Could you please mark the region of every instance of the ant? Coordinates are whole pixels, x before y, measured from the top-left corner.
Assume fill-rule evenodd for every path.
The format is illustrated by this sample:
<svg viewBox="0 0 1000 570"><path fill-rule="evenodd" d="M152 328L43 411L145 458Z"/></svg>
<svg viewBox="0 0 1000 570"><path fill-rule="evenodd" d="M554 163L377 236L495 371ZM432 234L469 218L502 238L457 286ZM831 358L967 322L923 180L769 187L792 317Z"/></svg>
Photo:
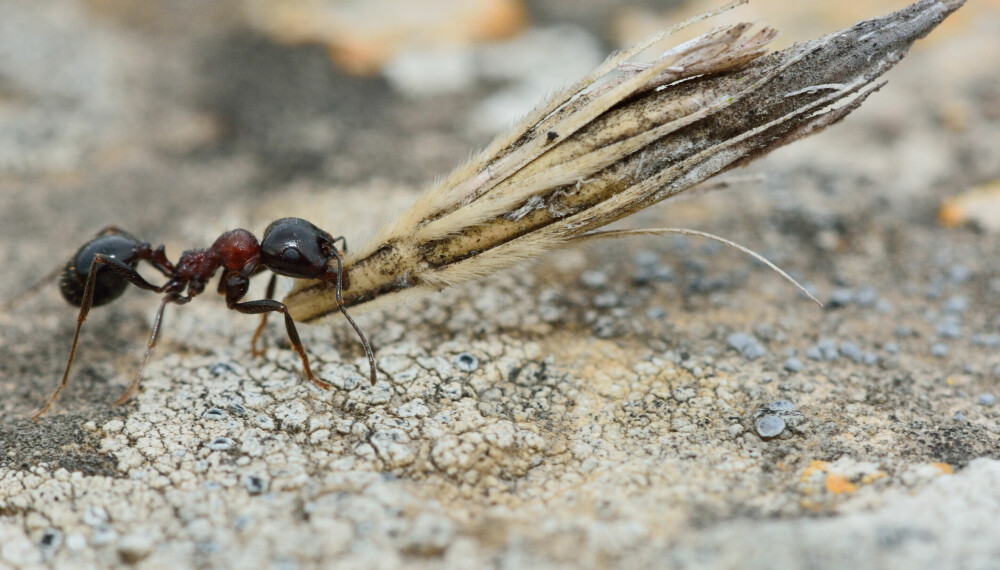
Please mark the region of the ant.
<svg viewBox="0 0 1000 570"><path fill-rule="evenodd" d="M263 353L256 347L270 312L283 313L288 337L293 348L300 357L307 380L320 388L329 389L332 385L314 376L294 323L285 304L272 299L277 275L333 282L341 311L356 332L367 354L372 386L376 381L376 368L373 351L365 335L343 307L341 290L349 288L349 276L343 269L336 242L341 242L342 251L347 252L346 240L342 237L333 238L329 233L301 218L283 218L270 223L260 242L248 230L236 229L223 233L209 248L185 251L175 265L166 258L163 244L155 248L114 226L106 228L81 247L61 270L59 283L62 295L69 303L80 307L74 338L61 383L43 407L31 418L35 421L51 407L67 384L81 329L91 308L109 303L119 297L129 284L164 295L155 318L144 356L128 388L113 405L120 405L127 401L137 389L142 372L158 339L165 307L170 304L184 305L204 291L207 282L222 268L218 292L225 296L228 308L244 314L262 314L262 319L252 338L251 351L257 357ZM272 271L265 300L241 301L248 291L250 278L266 270ZM158 286L149 282L135 270L142 260L167 277L166 283Z"/></svg>

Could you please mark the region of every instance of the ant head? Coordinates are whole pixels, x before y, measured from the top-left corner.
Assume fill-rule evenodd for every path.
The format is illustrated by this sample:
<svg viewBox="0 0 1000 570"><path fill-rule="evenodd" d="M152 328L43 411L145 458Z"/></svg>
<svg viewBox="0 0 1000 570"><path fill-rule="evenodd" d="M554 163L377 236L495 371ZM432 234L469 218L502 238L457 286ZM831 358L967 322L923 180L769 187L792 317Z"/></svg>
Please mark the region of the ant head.
<svg viewBox="0 0 1000 570"><path fill-rule="evenodd" d="M140 242L128 233L116 231L100 235L83 245L66 265L60 277L60 289L63 296L68 302L79 307L83 300L84 290L94 257L102 253L134 268L138 262L137 251ZM97 269L98 273L95 284L93 306L99 306L110 302L119 297L129 285L128 281L102 266Z"/></svg>
<svg viewBox="0 0 1000 570"><path fill-rule="evenodd" d="M336 248L332 236L328 233L309 222L299 218L283 218L273 222L266 228L261 243L261 262L273 272L281 275L298 278L331 280L336 273L336 269L329 267L328 261L336 255Z"/></svg>

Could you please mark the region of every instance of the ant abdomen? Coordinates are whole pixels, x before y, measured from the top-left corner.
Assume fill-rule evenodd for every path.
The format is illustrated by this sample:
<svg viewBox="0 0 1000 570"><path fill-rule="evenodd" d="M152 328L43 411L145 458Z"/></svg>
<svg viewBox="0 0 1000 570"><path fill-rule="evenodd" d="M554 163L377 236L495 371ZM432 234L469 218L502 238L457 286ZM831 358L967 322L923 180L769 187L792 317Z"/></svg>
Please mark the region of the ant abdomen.
<svg viewBox="0 0 1000 570"><path fill-rule="evenodd" d="M103 232L82 246L66 264L60 276L60 290L64 298L75 306L82 306L85 286L94 257L99 253L114 258L133 268L138 264L137 248L140 244L139 240L127 233L116 229L111 229ZM99 306L110 302L121 296L129 284L127 280L103 266L98 267L92 306Z"/></svg>

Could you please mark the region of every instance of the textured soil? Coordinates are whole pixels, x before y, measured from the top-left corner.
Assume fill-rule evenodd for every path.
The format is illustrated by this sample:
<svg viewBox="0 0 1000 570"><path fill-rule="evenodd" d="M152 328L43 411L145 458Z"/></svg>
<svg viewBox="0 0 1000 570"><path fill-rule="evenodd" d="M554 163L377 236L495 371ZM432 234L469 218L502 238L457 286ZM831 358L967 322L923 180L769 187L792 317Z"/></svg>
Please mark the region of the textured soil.
<svg viewBox="0 0 1000 570"><path fill-rule="evenodd" d="M264 357L249 354L255 318L230 312L212 290L185 307L171 307L138 395L123 407L111 408L137 367L157 303L149 292L130 291L112 305L95 309L84 327L71 382L52 411L35 423L28 419L58 383L72 339L75 313L50 285L0 315L0 568L89 567L411 567L982 568L1000 565L1000 281L998 236L972 227L944 228L936 220L942 199L1000 178L1000 16L995 2L966 6L886 76L890 83L841 124L730 174L736 188L694 195L635 215L625 227L681 226L716 233L760 252L802 282L825 303L820 309L766 268L738 252L695 238L640 238L582 246L406 306L358 317L377 351L380 380L369 387L365 357L349 327L301 327L316 372L335 386L324 392L307 383L276 318L267 330ZM407 93L383 77L351 77L335 69L321 46L280 44L243 25L228 2L183 2L145 10L132 1L58 2L0 4L0 290L8 300L57 266L100 229L113 223L166 248L172 259L236 226L258 232L281 215L303 216L357 244L418 195L421 188L485 143L482 101L511 85L507 79L477 77L467 88L433 95ZM570 24L604 53L613 10L588 1ZM825 20L839 2L785 28L791 41L851 23ZM565 22L560 2L529 2L533 27ZM752 17L765 17L779 5L761 1ZM877 1L863 18L900 7Z"/></svg>

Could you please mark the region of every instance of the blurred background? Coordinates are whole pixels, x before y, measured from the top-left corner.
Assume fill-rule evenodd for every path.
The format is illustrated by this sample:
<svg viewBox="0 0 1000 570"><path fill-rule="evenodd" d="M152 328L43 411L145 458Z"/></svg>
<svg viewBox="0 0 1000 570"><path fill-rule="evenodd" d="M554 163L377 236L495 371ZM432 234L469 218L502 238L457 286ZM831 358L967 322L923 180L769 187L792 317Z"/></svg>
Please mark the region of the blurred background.
<svg viewBox="0 0 1000 570"><path fill-rule="evenodd" d="M714 6L717 2L565 0L430 0L414 3L398 0L169 0L5 0L0 7L0 238L18 247L3 248L1 262L17 269L0 274L0 291L16 290L34 261L71 254L71 245L52 252L51 232L75 245L106 224L116 223L154 241L172 240L191 248L237 223L258 222L251 209L289 190L322 193L381 182L419 186L450 170L550 91L586 73L610 52L668 24ZM811 37L905 5L905 0L793 2L758 0L723 17L767 21L785 32L778 44ZM917 49L925 49L956 34L973 34L983 13L995 18L998 2L982 0L965 7ZM964 121L963 108L950 109L949 120Z"/></svg>

